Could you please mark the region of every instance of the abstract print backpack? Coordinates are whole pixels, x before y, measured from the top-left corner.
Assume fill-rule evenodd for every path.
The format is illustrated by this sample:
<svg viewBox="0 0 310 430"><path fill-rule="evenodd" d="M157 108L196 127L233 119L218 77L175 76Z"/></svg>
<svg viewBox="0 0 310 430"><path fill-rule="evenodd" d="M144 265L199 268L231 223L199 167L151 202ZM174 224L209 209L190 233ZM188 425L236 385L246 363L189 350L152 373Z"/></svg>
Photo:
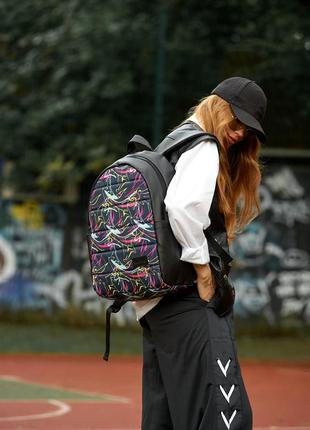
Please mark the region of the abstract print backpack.
<svg viewBox="0 0 310 430"><path fill-rule="evenodd" d="M128 154L103 170L93 184L90 194L88 213L88 241L92 283L95 292L101 297L115 301L107 310L106 319L106 352L103 359L108 359L109 351L110 319L111 312L118 312L126 301L140 300L157 297L172 291L178 291L193 283L195 273L192 264L180 261L181 249L172 232L164 203L168 186L175 172L173 167L164 155L192 141L199 142L209 140L215 141L214 136L198 130L188 130L182 127L172 132L153 152L150 145L143 137L136 135L128 142Z"/></svg>

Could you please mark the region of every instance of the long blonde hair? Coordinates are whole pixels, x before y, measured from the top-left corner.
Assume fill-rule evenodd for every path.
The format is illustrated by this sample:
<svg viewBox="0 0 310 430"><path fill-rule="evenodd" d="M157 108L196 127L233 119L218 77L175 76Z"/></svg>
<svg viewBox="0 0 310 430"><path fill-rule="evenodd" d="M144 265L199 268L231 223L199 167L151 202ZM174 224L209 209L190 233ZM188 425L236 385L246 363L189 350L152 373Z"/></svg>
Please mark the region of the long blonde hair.
<svg viewBox="0 0 310 430"><path fill-rule="evenodd" d="M219 141L220 145L219 172L217 182L219 209L224 216L227 233L229 242L233 240L236 234L243 230L247 224L260 213L259 187L261 180L261 167L259 163L259 155L261 143L255 135L250 135L243 141L229 146L226 139L228 129L232 119L232 114L229 103L214 94L205 98L191 111L196 117L204 130L215 135Z"/></svg>

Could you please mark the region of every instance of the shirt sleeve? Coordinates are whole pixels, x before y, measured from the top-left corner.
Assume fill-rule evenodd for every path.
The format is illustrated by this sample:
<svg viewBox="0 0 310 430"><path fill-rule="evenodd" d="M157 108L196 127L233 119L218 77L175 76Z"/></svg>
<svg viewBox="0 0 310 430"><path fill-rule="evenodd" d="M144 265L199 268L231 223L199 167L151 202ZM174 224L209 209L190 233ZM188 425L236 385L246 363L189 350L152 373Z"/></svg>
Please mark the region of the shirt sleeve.
<svg viewBox="0 0 310 430"><path fill-rule="evenodd" d="M175 167L176 172L169 185L165 200L165 204L172 230L175 236L182 248L181 260L184 261L197 264L204 264L210 262L208 244L203 232L210 224L209 212L214 194L219 167L219 156L217 146L214 142L204 141L181 155Z"/></svg>

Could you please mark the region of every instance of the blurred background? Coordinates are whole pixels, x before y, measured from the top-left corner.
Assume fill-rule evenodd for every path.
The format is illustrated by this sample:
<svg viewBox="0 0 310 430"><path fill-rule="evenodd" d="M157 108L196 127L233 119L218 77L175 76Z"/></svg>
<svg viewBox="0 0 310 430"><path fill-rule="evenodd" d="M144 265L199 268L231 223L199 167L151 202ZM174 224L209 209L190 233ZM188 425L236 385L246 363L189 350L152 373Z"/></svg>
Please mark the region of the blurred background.
<svg viewBox="0 0 310 430"><path fill-rule="evenodd" d="M264 88L269 102L265 126L268 137L262 153L263 182L261 187L262 213L235 242L232 250L235 260L233 276L238 291L235 309L238 340L242 357L309 359L310 289L310 156L309 143L310 121L310 35L309 2L305 0L219 0L215 1L175 0L149 2L140 0L43 0L1 0L0 5L1 20L0 39L0 333L2 352L101 352L103 348L105 302L98 298L91 287L86 239L87 225L87 205L91 184L102 169L126 152L127 141L135 134L143 134L155 147L167 132L182 121L187 111L224 79L231 76L243 76L254 80ZM112 350L120 354L141 353L141 335L130 303L119 314L113 315L114 327Z"/></svg>

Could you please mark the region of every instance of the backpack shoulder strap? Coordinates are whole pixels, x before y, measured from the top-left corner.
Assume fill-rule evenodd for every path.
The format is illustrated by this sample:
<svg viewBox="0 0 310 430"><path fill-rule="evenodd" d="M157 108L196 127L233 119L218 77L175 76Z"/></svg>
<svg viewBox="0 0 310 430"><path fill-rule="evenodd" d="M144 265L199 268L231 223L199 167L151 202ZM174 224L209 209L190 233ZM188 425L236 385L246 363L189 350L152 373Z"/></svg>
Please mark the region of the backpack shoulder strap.
<svg viewBox="0 0 310 430"><path fill-rule="evenodd" d="M218 144L218 141L214 135L205 132L201 129L195 129L191 126L186 126L189 124L185 124L171 132L155 149L154 151L159 153L165 155L170 152L174 151L180 147L188 143L195 141L195 145L203 141L212 141Z"/></svg>

